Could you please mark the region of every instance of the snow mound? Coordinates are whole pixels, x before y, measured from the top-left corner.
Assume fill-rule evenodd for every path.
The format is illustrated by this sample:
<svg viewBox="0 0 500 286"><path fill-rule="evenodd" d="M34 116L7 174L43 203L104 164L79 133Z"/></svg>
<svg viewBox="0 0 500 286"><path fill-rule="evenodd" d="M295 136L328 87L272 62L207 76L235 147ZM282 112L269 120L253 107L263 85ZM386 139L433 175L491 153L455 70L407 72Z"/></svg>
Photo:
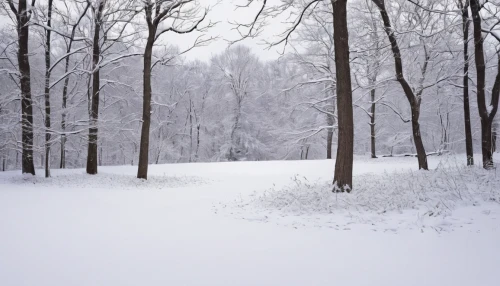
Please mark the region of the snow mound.
<svg viewBox="0 0 500 286"><path fill-rule="evenodd" d="M351 193L332 193L332 182L310 182L304 177L294 176L292 184L279 189L273 188L260 193L255 193L247 200L236 202L236 208L245 211L260 214L267 214L266 221L273 218L293 224L312 222L321 224L330 223L348 225L354 223L360 223L374 225L381 222L396 221L400 224L426 226L450 224L445 218L452 216L454 211L462 207L472 207L493 203L495 208L500 208L500 172L496 170L487 171L478 167L441 167L436 170L375 174L370 173L355 176L353 182L354 188Z"/></svg>
<svg viewBox="0 0 500 286"><path fill-rule="evenodd" d="M46 187L73 188L108 189L130 190L145 189L143 190L174 188L205 184L206 180L198 177L184 176L149 176L148 180L137 179L137 177L117 174L100 173L96 175L80 174L60 175L49 178L38 177L29 175L17 176L9 178L10 183L15 184L21 184L38 185Z"/></svg>

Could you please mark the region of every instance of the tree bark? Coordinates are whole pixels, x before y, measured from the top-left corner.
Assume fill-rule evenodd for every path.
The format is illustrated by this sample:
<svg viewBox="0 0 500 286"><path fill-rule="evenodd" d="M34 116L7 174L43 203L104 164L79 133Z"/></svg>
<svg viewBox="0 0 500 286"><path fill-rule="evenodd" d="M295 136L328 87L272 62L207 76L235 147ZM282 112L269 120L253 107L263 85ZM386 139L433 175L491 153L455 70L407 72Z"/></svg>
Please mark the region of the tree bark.
<svg viewBox="0 0 500 286"><path fill-rule="evenodd" d="M333 128L328 128L327 131L327 159L332 159L332 152L333 134ZM326 115L328 116L328 122L329 126L333 126L329 124L333 122L330 115Z"/></svg>
<svg viewBox="0 0 500 286"><path fill-rule="evenodd" d="M337 86L338 134L338 145L336 159L333 186L334 184L333 192L350 192L352 188L353 154L354 133L353 118L352 96L349 51L348 31L347 22L347 0L332 0L333 10L334 47L336 68Z"/></svg>
<svg viewBox="0 0 500 286"><path fill-rule="evenodd" d="M330 128L327 129L327 159L332 159L333 139L334 129L335 119L334 115L335 111L335 98L332 98L331 103L328 99L327 104L330 103L332 104L329 104L327 110L330 114L327 114L327 124ZM335 97L335 89L332 87L328 88L327 89L327 96L328 98L330 94Z"/></svg>
<svg viewBox="0 0 500 286"><path fill-rule="evenodd" d="M491 109L490 112L486 106L485 83L486 72L483 45L484 40L482 35L480 9L482 9L478 0L470 0L474 30L473 33L474 37L476 69L477 78L476 82L477 90L477 98L479 115L481 120L481 128L483 168L487 169L494 168L492 146L492 127L494 118L498 109L498 105L500 93L500 65L497 68L497 74L495 82L493 86L490 105ZM498 63L500 64L500 54L498 54Z"/></svg>
<svg viewBox="0 0 500 286"><path fill-rule="evenodd" d="M12 1L9 1L9 5L16 18L17 23L18 43L18 63L20 76L21 98L21 104L22 120L21 124L22 132L22 173L28 173L35 175L34 161L33 156L33 111L31 89L31 73L29 59L29 23L31 12L28 12L26 0L18 0L18 8L16 9Z"/></svg>
<svg viewBox="0 0 500 286"><path fill-rule="evenodd" d="M462 0L458 0L459 7L462 11L463 44L464 55L463 53L464 61L463 88L464 114L464 124L465 128L467 165L470 166L474 165L473 146L471 126L469 96L469 54L468 49L469 27L469 15L468 10L469 2L470 1L466 0L464 5L462 4Z"/></svg>
<svg viewBox="0 0 500 286"><path fill-rule="evenodd" d="M137 178L142 179L147 179L149 158L149 141L151 118L151 96L152 92L151 81L151 65L152 53L156 32L156 27L148 22L148 27L149 31L147 43L145 48L144 59L143 84L143 114L142 121L141 140L140 144L138 170ZM151 18L151 8L146 11L147 17Z"/></svg>
<svg viewBox="0 0 500 286"><path fill-rule="evenodd" d="M51 145L50 147L51 134L50 130L51 126L51 118L50 95L50 78L51 74L50 70L51 60L51 30L46 28L46 35L45 58L45 62L46 66L45 73L45 87L44 91L45 103L45 159L45 176L46 178L50 177L50 153ZM51 27L52 8L53 0L49 0L48 5L48 17L47 26Z"/></svg>
<svg viewBox="0 0 500 286"><path fill-rule="evenodd" d="M371 158L377 158L376 153L376 90L375 85L377 81L378 74L380 71L380 53L381 49L378 34L378 30L377 25L375 21L375 18L372 14L371 19L371 24L373 31L370 35L370 38L372 42L376 43L376 48L373 55L374 59L373 70L371 70L372 65L368 63L368 74L369 82L371 89L370 91L371 103L370 128Z"/></svg>
<svg viewBox="0 0 500 286"><path fill-rule="evenodd" d="M98 137L98 116L99 112L100 78L99 59L100 61L100 43L99 43L102 18L102 13L106 1L102 0L99 4L96 13L94 23L93 54L92 89L91 101L90 120L88 143L87 166L86 170L88 174L97 174L98 170L98 149L97 145Z"/></svg>
<svg viewBox="0 0 500 286"><path fill-rule="evenodd" d="M419 121L421 97L415 95L412 89L404 77L403 72L403 67L401 57L401 53L386 10L384 0L373 0L379 9L384 25L384 29L389 39L391 46L395 62L396 78L402 87L411 107L412 121L412 130L414 142L417 154L419 169L428 170L427 158L421 136Z"/></svg>
<svg viewBox="0 0 500 286"><path fill-rule="evenodd" d="M377 158L376 153L376 139L375 124L376 126L375 119L376 106L375 99L375 95L376 91L373 87L370 92L371 96L371 103L372 101L371 107L370 124L371 154L371 158Z"/></svg>

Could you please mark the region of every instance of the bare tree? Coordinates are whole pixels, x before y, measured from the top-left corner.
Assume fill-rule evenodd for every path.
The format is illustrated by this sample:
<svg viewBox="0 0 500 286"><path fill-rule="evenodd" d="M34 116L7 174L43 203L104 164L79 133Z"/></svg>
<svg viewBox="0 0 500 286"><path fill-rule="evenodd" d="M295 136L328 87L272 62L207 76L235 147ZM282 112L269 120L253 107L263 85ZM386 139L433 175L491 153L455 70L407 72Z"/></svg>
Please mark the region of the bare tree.
<svg viewBox="0 0 500 286"><path fill-rule="evenodd" d="M67 75L64 80L63 86L62 97L61 127L60 146L60 162L59 166L61 169L66 167L66 139L67 141L66 128L67 126L66 121L67 113L68 89L70 78L68 74L73 45L75 41L76 32L82 20L86 14L91 4L88 0L83 10L79 10L79 16L76 21L72 24L70 24L70 11L76 9L72 6L68 6L66 2L64 2L67 13L68 14L62 17L64 19L68 18L67 23L71 28L71 32L68 36L64 38L66 42L66 55L64 59L65 63L64 71L64 75ZM66 21L62 22L65 23Z"/></svg>
<svg viewBox="0 0 500 286"><path fill-rule="evenodd" d="M199 4L197 0L174 0L170 1L158 0L144 0L144 8L148 30L146 46L144 52L143 91L143 107L141 139L139 154L139 161L137 177L141 179L147 179L149 158L149 145L151 118L151 100L152 96L151 77L152 65L153 47L160 36L168 32L174 32L180 34L186 34L195 31L204 19L208 10L205 10L201 17L199 16L200 12ZM161 29L160 24L167 20L173 20L173 25Z"/></svg>
<svg viewBox="0 0 500 286"><path fill-rule="evenodd" d="M44 88L45 110L45 173L45 177L50 177L50 167L51 131L50 133L51 125L51 116L50 95L51 59L51 39L52 13L53 0L48 0L47 15L47 27L50 27L44 32L46 33L45 54L45 84Z"/></svg>
<svg viewBox="0 0 500 286"><path fill-rule="evenodd" d="M106 0L99 0L97 7L92 7L94 14L94 29L92 61L92 87L91 102L90 117L88 146L87 163L86 170L88 174L97 174L98 158L97 143L98 129L97 124L99 112L100 77L100 69L99 64L101 52L100 47L100 36L103 17L103 11L106 4Z"/></svg>
<svg viewBox="0 0 500 286"><path fill-rule="evenodd" d="M486 169L493 168L493 140L492 127L494 119L498 109L500 93L500 51L497 50L498 65L497 66L497 73L495 81L491 91L491 101L488 108L486 104L486 66L484 52L484 39L482 34L484 30L482 26L481 10L483 6L481 4L479 0L470 0L470 4L472 13L472 19L474 26L474 32L473 30L475 49L475 56L477 76L477 98L479 114L481 121L481 135L483 166ZM496 25L500 22L499 20Z"/></svg>
<svg viewBox="0 0 500 286"><path fill-rule="evenodd" d="M419 168L420 169L428 170L427 158L422 140L419 121L421 101L421 93L424 89L419 89L419 93L415 94L414 90L410 86L404 76L403 71L403 67L401 53L396 36L388 15L385 4L385 0L373 0L379 9L384 24L384 28L390 42L395 63L396 77L397 80L403 89L411 108L412 120L412 126L413 138L417 153ZM424 64L425 69L427 66L427 60ZM426 55L426 59L428 59L428 55Z"/></svg>
<svg viewBox="0 0 500 286"><path fill-rule="evenodd" d="M233 118L229 132L229 141L227 145L223 147L226 159L230 161L236 161L245 153L243 149L240 131L242 118L243 114L242 110L245 103L250 94L255 92L254 88L255 84L255 76L253 76L257 71L259 61L251 52L249 48L242 46L236 46L229 49L223 54L212 59L213 65L217 67L221 76L221 80L229 89L234 100L233 111Z"/></svg>
<svg viewBox="0 0 500 286"><path fill-rule="evenodd" d="M469 166L474 165L473 148L472 133L470 113L469 94L469 54L468 50L469 38L469 28L470 24L469 15L468 8L469 10L469 0L457 0L458 5L462 13L463 48L464 65L463 84L463 97L464 119L466 143L466 147L467 165Z"/></svg>
<svg viewBox="0 0 500 286"><path fill-rule="evenodd" d="M11 10L15 17L18 37L18 65L20 77L22 122L22 172L25 173L35 174L33 159L33 106L31 90L31 71L29 59L29 51L28 47L29 39L29 22L31 18L32 12L31 10L35 4L35 0L32 0L30 8L28 5L27 0L19 0L17 9L12 0L6 0Z"/></svg>

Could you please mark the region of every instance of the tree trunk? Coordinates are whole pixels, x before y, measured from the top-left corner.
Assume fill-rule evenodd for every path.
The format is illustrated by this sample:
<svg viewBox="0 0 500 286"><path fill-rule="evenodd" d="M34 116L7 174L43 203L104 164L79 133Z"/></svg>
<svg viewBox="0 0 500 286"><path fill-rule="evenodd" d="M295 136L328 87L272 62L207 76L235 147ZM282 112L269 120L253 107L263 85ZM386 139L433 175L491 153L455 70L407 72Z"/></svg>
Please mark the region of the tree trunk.
<svg viewBox="0 0 500 286"><path fill-rule="evenodd" d="M189 118L190 130L189 132L190 134L189 154L189 163L192 162L193 146L193 124L192 107L192 102L190 98Z"/></svg>
<svg viewBox="0 0 500 286"><path fill-rule="evenodd" d="M333 10L333 19L335 60L336 66L337 88L338 132L338 145L336 159L334 178L334 192L350 192L352 188L353 154L354 133L353 120L352 96L349 51L348 31L347 22L347 0L332 0Z"/></svg>
<svg viewBox="0 0 500 286"><path fill-rule="evenodd" d="M50 95L50 78L51 74L50 70L51 60L51 30L46 28L46 35L45 58L46 69L45 72L45 88L44 92L45 98L45 153L45 176L46 178L50 177L50 145L51 135L50 131L51 125L51 118ZM48 17L47 26L51 28L51 20L52 8L53 0L49 0L48 5Z"/></svg>
<svg viewBox="0 0 500 286"><path fill-rule="evenodd" d="M333 128L328 128L327 131L327 159L332 159L332 152L333 134ZM330 119L331 116L328 115L328 123L332 122ZM330 124L329 126L331 126Z"/></svg>
<svg viewBox="0 0 500 286"><path fill-rule="evenodd" d="M198 123L196 129L197 129L196 142L195 160L197 163L199 159L199 155L200 139L200 131L201 125L202 124Z"/></svg>
<svg viewBox="0 0 500 286"><path fill-rule="evenodd" d="M412 112L412 129L414 141L415 146L418 160L419 168L420 169L428 170L427 158L424 146L422 141L420 129L420 125L418 120L419 118L419 108L417 107L412 106L411 108Z"/></svg>
<svg viewBox="0 0 500 286"><path fill-rule="evenodd" d="M470 166L474 165L473 148L472 134L471 127L470 111L469 96L469 59L468 48L469 26L468 0L466 0L466 4L463 6L461 0L459 2L462 13L463 40L464 58L463 92L464 110L464 119L466 143L466 147L467 165Z"/></svg>
<svg viewBox="0 0 500 286"><path fill-rule="evenodd" d="M147 179L149 158L149 141L151 118L151 96L152 92L151 83L151 64L152 52L156 30L154 26L149 26L149 34L147 43L145 48L144 59L143 84L143 114L142 121L141 140L140 144L138 170L137 178L142 179Z"/></svg>
<svg viewBox="0 0 500 286"><path fill-rule="evenodd" d="M391 26L390 20L386 10L384 0L372 0L378 6L384 25L384 29L389 39L391 46L395 62L396 78L402 87L411 107L412 117L412 127L413 139L417 154L419 169L428 170L428 167L425 150L421 137L419 121L421 96L415 96L415 95L412 89L404 77L403 72L403 66L401 58L401 54L396 37Z"/></svg>
<svg viewBox="0 0 500 286"><path fill-rule="evenodd" d="M471 8L474 27L475 59L476 63L477 79L476 83L477 89L477 96L478 108L481 121L482 141L482 146L483 168L488 169L492 168L494 165L493 161L492 142L492 124L497 111L500 93L500 54L498 54L497 77L493 86L490 106L492 111L488 111L486 104L485 87L485 80L486 74L483 44L484 40L482 36L481 20L480 11L481 7L478 0L471 0Z"/></svg>
<svg viewBox="0 0 500 286"><path fill-rule="evenodd" d="M493 167L493 162L492 155L493 157L492 146L492 128L491 124L488 124L488 122L483 122L482 118L481 121L481 128L482 150L483 166L485 169L489 169Z"/></svg>
<svg viewBox="0 0 500 286"><path fill-rule="evenodd" d="M330 128L327 129L327 159L332 159L333 139L334 130L335 118L333 114L335 113L335 98L332 98L331 104L329 104L329 109L328 107L327 111L332 114L327 114L327 124ZM327 92L327 97L331 94L331 95L335 96L335 91L332 87L327 89L327 91L331 91L332 92ZM328 105L329 101L327 101Z"/></svg>
<svg viewBox="0 0 500 286"><path fill-rule="evenodd" d="M377 158L376 153L376 145L375 118L376 106L375 99L375 95L376 91L373 87L370 92L371 94L371 103L372 101L371 108L370 122L371 146L371 158ZM375 82L371 83L374 84L374 83Z"/></svg>
<svg viewBox="0 0 500 286"><path fill-rule="evenodd" d="M63 169L66 167L66 148L65 150L66 142L66 119L67 113L66 115L67 101L67 96L69 81L69 76L65 78L64 82L62 98L62 104L61 125L61 129L62 131L60 145L61 145L60 150L60 168ZM68 72L69 68L69 56L67 56L65 62L65 74ZM67 51L69 53L71 49L71 40L68 48Z"/></svg>
<svg viewBox="0 0 500 286"><path fill-rule="evenodd" d="M235 116L234 123L231 130L230 137L231 146L228 155L228 161L237 161L237 156L235 152L239 150L234 151L234 146L239 147L238 140L236 132L239 127L239 125L241 114L241 102L240 98L237 93L236 96L236 103L237 105L235 109Z"/></svg>
<svg viewBox="0 0 500 286"><path fill-rule="evenodd" d="M27 0L18 0L18 8L16 12L12 3L10 8L12 8L17 20L18 44L18 62L20 75L21 97L21 103L22 121L21 125L22 129L22 173L28 173L35 175L34 161L33 156L33 111L31 89L31 73L29 59L29 23L30 14L27 9Z"/></svg>
<svg viewBox="0 0 500 286"><path fill-rule="evenodd" d="M102 16L102 11L106 2L104 0L100 2L95 18L95 26L93 44L93 59L92 88L90 118L90 121L88 143L87 166L86 170L88 174L97 174L98 170L98 149L97 145L98 137L98 120L99 106L100 84L100 70L98 65L100 57L100 44L99 44Z"/></svg>

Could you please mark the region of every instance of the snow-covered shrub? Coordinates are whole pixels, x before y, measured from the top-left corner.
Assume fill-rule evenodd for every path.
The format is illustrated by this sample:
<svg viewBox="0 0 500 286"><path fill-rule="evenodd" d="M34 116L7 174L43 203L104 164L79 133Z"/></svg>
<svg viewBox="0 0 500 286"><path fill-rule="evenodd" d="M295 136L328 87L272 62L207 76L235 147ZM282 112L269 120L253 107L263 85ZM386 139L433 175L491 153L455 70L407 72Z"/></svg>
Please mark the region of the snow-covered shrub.
<svg viewBox="0 0 500 286"><path fill-rule="evenodd" d="M262 194L254 194L250 202L244 203L241 207L251 207L267 211L279 211L286 214L297 215L341 213L366 213L381 214L389 212L401 212L407 210L418 210L420 214L431 216L446 215L450 214L457 205L476 205L486 201L500 203L500 170L487 171L478 167L469 167L449 166L430 171L423 171L375 174L370 173L354 176L353 190L350 194L344 193L332 193L332 182L310 182L306 178L297 176L293 179L293 183L280 189L270 189Z"/></svg>
<svg viewBox="0 0 500 286"><path fill-rule="evenodd" d="M101 173L97 175L78 174L64 175L57 175L50 178L46 178L33 176L16 176L9 178L9 183L16 184L21 184L38 185L48 187L58 187L70 190L86 188L95 189L133 190L155 190L205 184L206 180L198 177L178 176L161 176L155 175L149 176L148 180L140 180L133 176L114 174Z"/></svg>

